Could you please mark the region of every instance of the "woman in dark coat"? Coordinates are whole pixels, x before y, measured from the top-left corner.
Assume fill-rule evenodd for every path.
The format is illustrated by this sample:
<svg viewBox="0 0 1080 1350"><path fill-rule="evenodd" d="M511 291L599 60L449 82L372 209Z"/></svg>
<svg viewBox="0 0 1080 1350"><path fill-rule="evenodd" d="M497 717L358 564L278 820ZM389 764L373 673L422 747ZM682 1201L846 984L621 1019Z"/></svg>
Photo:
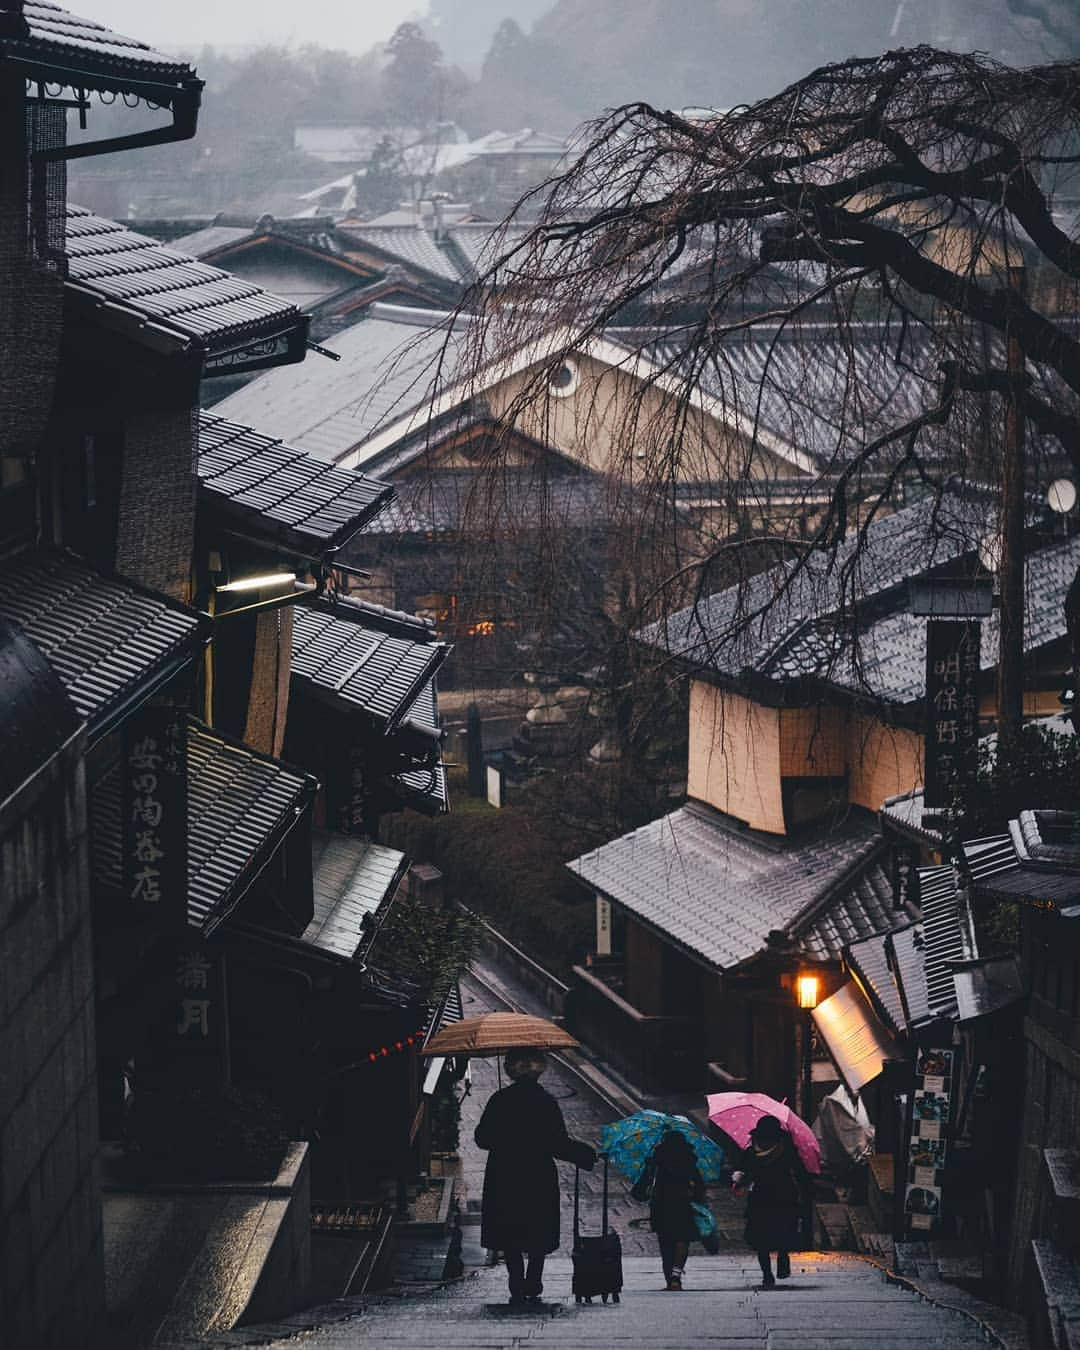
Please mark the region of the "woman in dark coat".
<svg viewBox="0 0 1080 1350"><path fill-rule="evenodd" d="M560 1208L558 1178L554 1160L558 1157L590 1171L597 1155L589 1145L570 1139L557 1101L537 1082L547 1063L543 1054L533 1049L508 1052L504 1064L512 1084L490 1097L474 1135L477 1146L489 1151L483 1188L481 1242L488 1250L503 1252L508 1272L511 1303L540 1298L545 1255L557 1249L560 1241Z"/></svg>
<svg viewBox="0 0 1080 1350"><path fill-rule="evenodd" d="M699 1236L691 1207L691 1201L704 1202L705 1190L693 1150L688 1140L679 1131L669 1130L664 1135L653 1152L648 1167L652 1173L652 1185L650 1201L650 1220L653 1231L657 1233L667 1290L682 1290L682 1278L690 1243Z"/></svg>
<svg viewBox="0 0 1080 1350"><path fill-rule="evenodd" d="M764 1289L776 1286L771 1264L771 1251L777 1251L776 1278L785 1279L790 1275L790 1251L799 1247L799 1216L808 1184L808 1176L789 1136L774 1116L763 1116L751 1133L751 1148L744 1158L744 1172L737 1184L750 1186L747 1207L746 1241L756 1250L762 1273Z"/></svg>

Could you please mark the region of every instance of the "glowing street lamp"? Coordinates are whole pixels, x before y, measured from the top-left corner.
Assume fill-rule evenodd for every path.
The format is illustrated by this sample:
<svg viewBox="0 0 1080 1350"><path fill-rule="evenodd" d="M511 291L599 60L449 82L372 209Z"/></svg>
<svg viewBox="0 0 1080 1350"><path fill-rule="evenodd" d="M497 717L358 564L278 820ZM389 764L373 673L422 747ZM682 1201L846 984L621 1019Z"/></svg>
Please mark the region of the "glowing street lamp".
<svg viewBox="0 0 1080 1350"><path fill-rule="evenodd" d="M810 1012L818 1005L820 992L820 982L817 974L805 973L797 976L796 982L797 1000L799 1008Z"/></svg>

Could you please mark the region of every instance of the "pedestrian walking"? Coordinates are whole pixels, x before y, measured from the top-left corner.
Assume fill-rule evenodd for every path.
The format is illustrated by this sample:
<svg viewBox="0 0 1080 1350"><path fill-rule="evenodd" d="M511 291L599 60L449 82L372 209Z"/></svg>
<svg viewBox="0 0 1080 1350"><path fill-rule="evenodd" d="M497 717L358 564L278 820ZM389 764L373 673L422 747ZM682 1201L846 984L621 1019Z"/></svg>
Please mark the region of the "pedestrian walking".
<svg viewBox="0 0 1080 1350"><path fill-rule="evenodd" d="M646 1185L651 1180L651 1190L649 1195L651 1228L657 1234L667 1291L680 1291L690 1243L698 1237L698 1230L691 1204L704 1202L705 1190L692 1146L682 1133L668 1129L657 1145L647 1166Z"/></svg>
<svg viewBox="0 0 1080 1350"><path fill-rule="evenodd" d="M502 1252L507 1266L511 1304L540 1300L545 1255L558 1249L560 1238L560 1204L556 1157L574 1163L580 1168L591 1171L597 1155L589 1145L569 1138L558 1102L537 1081L548 1065L543 1053L534 1049L520 1049L508 1051L503 1064L511 1084L490 1097L473 1136L478 1147L488 1151L482 1199L481 1243L490 1250Z"/></svg>
<svg viewBox="0 0 1080 1350"><path fill-rule="evenodd" d="M745 1184L749 1184L745 1238L757 1254L762 1273L762 1288L769 1289L775 1287L776 1278L785 1279L790 1276L790 1252L800 1245L798 1229L800 1211L809 1179L790 1136L775 1116L762 1116L750 1134L750 1148L744 1156L744 1170L734 1175L737 1195ZM777 1254L775 1279L771 1265L771 1254L774 1250Z"/></svg>

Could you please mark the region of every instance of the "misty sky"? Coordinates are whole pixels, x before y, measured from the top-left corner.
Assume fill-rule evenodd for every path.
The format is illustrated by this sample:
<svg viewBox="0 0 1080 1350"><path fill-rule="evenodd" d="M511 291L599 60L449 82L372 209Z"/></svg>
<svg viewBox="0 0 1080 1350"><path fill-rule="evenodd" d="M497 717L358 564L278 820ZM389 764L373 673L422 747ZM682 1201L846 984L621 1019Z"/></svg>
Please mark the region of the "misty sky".
<svg viewBox="0 0 1080 1350"><path fill-rule="evenodd" d="M206 45L313 43L360 52L389 37L399 23L427 10L425 0L283 0L156 0L83 0L71 8L126 35L160 46L196 48Z"/></svg>

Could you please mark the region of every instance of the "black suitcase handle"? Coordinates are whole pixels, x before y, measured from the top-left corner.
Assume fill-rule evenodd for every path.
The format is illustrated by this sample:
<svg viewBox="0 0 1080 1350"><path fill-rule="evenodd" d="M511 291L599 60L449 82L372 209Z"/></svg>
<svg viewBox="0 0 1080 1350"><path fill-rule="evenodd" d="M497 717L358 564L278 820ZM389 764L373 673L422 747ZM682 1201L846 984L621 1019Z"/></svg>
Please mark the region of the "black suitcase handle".
<svg viewBox="0 0 1080 1350"><path fill-rule="evenodd" d="M608 1169L608 1157L603 1154L603 1190L602 1213L602 1236L606 1236L609 1228L608 1217L609 1182ZM576 1245L580 1237L580 1179L581 1171L580 1167L575 1167L574 1213L573 1226L573 1238Z"/></svg>

